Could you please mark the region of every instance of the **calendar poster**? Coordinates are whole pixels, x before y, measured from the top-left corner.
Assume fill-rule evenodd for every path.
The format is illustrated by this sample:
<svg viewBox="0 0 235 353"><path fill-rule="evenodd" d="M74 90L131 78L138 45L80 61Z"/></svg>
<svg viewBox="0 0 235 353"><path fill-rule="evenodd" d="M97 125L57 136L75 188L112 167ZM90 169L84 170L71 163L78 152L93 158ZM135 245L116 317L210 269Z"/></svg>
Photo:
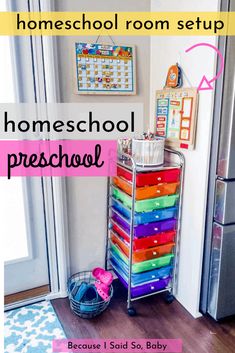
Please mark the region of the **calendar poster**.
<svg viewBox="0 0 235 353"><path fill-rule="evenodd" d="M103 44L75 43L76 63L76 69L75 90L77 94L109 94L132 95L136 94L135 55L135 48L132 46L124 46Z"/></svg>

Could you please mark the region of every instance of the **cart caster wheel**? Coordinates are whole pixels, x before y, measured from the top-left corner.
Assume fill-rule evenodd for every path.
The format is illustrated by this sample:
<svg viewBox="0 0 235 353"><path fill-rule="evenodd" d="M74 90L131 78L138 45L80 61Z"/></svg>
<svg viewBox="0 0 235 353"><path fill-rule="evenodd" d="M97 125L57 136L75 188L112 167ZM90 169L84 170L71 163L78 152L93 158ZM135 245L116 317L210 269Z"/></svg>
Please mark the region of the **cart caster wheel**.
<svg viewBox="0 0 235 353"><path fill-rule="evenodd" d="M130 308L128 308L128 315L132 317L135 316L137 315L135 314L137 314L135 309L132 307Z"/></svg>
<svg viewBox="0 0 235 353"><path fill-rule="evenodd" d="M169 293L165 296L165 301L167 304L171 304L175 299L173 295Z"/></svg>

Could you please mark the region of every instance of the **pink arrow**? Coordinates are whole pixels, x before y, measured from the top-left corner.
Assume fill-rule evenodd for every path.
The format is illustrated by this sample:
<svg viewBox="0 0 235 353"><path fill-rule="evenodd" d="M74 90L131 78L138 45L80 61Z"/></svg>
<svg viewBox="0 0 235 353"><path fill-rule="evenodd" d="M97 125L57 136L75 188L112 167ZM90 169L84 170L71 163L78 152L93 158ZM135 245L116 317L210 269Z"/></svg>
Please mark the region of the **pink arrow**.
<svg viewBox="0 0 235 353"><path fill-rule="evenodd" d="M189 48L185 51L187 53L193 49L198 47L200 46L204 46L209 47L216 51L216 52L219 56L220 60L220 68L216 76L214 77L210 80L207 79L206 75L203 75L203 76L198 87L198 91L203 90L213 90L213 86L210 84L215 81L219 78L223 71L224 67L224 58L222 54L217 47L214 46L208 43L198 43Z"/></svg>

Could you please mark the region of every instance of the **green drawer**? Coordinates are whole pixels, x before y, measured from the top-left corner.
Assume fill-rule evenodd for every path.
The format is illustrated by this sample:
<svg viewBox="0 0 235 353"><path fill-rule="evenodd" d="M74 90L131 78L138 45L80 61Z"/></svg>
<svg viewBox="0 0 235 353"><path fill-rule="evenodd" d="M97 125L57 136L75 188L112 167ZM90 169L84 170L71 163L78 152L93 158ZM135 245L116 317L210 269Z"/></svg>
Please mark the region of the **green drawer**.
<svg viewBox="0 0 235 353"><path fill-rule="evenodd" d="M135 211L138 212L149 212L158 209L175 206L175 204L179 197L179 195L175 194L176 195L172 195L155 198L148 199L135 201ZM117 188L113 187L113 189L112 193L115 198L120 200L126 206L130 208L132 207L132 198L125 193L121 191Z"/></svg>
<svg viewBox="0 0 235 353"><path fill-rule="evenodd" d="M173 254L169 254L164 256L157 258L133 264L132 267L132 272L134 273L138 273L158 268L169 265L171 261L171 260L174 256ZM118 247L111 242L111 251L113 252L119 257L127 264L128 264L128 259L122 252Z"/></svg>

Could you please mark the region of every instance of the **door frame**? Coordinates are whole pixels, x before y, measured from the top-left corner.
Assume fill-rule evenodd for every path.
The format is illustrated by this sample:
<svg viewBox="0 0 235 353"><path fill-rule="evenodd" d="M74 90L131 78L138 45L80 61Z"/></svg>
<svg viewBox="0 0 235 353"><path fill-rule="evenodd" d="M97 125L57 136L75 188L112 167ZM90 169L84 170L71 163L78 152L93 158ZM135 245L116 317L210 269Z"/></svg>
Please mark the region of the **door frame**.
<svg viewBox="0 0 235 353"><path fill-rule="evenodd" d="M43 193L45 222L45 228L47 240L48 258L48 269L50 284L50 294L42 295L33 298L10 304L4 306L6 311L20 306L31 304L44 299L49 300L56 298L67 296L67 279L70 271L68 238L67 205L65 178L47 177L42 177L41 180ZM30 43L32 55L32 67L29 69L34 71L34 81L35 93L30 95L33 102L50 103L55 103L60 101L58 72L56 49L56 37L38 37L30 37L30 40L26 41L27 45ZM25 11L54 11L54 0L25 0ZM17 11L17 0L11 4L10 11ZM20 99L19 93L17 96L20 101Z"/></svg>
<svg viewBox="0 0 235 353"><path fill-rule="evenodd" d="M216 80L215 87L213 117L213 121L211 143L211 149L209 165L208 191L207 198L207 212L205 222L205 227L204 244L203 253L202 270L200 294L200 298L199 309L201 313L205 315L207 313L209 296L209 282L211 255L211 249L213 230L214 211L215 191L215 186L217 170L217 163L219 146L218 142L219 140L219 136L221 120L221 111L223 95L224 77L224 73ZM218 39L218 48L226 60L227 36L220 36ZM230 4L230 0L221 0L219 11L229 11ZM217 72L218 72L220 64L218 60L217 65Z"/></svg>

